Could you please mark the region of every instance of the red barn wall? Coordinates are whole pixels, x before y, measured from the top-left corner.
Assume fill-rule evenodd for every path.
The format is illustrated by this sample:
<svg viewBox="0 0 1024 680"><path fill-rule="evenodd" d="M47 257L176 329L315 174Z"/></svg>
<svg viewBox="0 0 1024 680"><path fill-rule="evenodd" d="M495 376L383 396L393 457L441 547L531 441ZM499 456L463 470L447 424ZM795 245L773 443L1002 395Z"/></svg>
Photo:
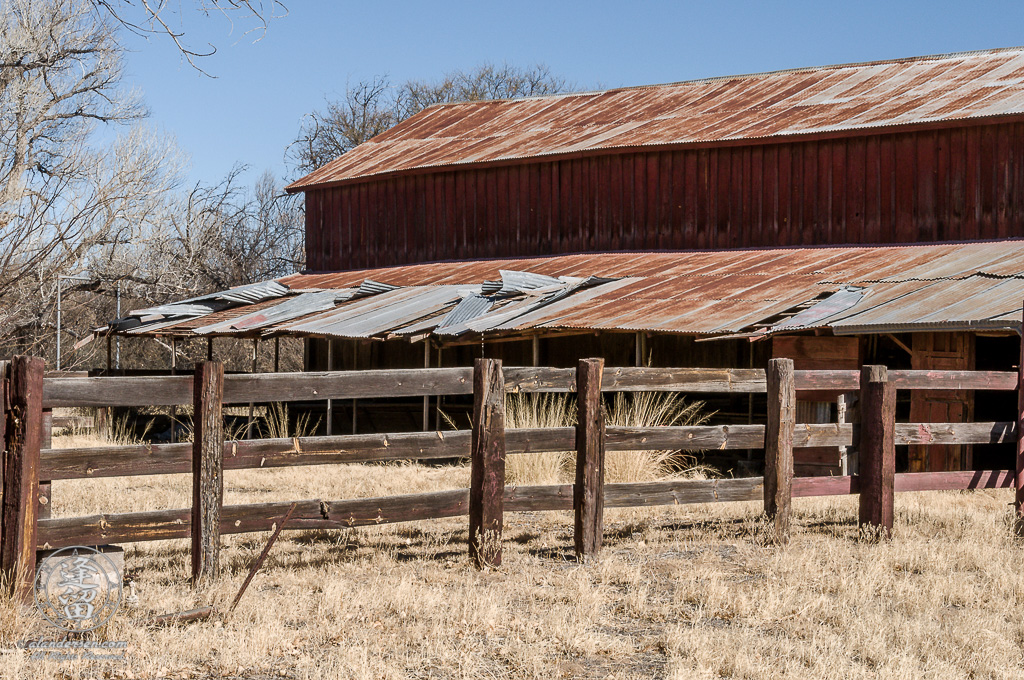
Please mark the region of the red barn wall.
<svg viewBox="0 0 1024 680"><path fill-rule="evenodd" d="M636 152L409 175L310 190L306 194L307 269L340 270L455 259L526 256L609 250L706 249L864 243L894 243L1001 238L1024 235L1024 123L1003 124L755 145Z"/></svg>

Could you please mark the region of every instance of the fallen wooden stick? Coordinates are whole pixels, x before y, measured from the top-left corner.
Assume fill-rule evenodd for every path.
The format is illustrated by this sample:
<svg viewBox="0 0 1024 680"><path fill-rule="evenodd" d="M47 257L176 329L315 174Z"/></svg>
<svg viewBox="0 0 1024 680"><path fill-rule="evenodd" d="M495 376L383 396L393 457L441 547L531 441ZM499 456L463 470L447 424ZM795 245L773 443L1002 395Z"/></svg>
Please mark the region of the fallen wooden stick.
<svg viewBox="0 0 1024 680"><path fill-rule="evenodd" d="M147 624L156 626L167 625L174 625L182 623L205 620L211 617L217 610L212 606L203 606L196 609L153 617L147 620Z"/></svg>
<svg viewBox="0 0 1024 680"><path fill-rule="evenodd" d="M254 564L229 608L228 613L233 612L244 593L257 572L260 569L272 546L278 537L284 526L291 517L297 507L298 503L293 503L284 517L275 529L264 548L261 554Z"/></svg>
<svg viewBox="0 0 1024 680"><path fill-rule="evenodd" d="M265 560L272 546L277 539L286 522L290 519L298 504L294 502L269 539L261 554L254 564L229 608L228 613L232 613L257 572ZM147 624L159 626L164 625L172 625L208 619L216 613L216 608L212 606L203 606L196 609L153 617L147 620Z"/></svg>

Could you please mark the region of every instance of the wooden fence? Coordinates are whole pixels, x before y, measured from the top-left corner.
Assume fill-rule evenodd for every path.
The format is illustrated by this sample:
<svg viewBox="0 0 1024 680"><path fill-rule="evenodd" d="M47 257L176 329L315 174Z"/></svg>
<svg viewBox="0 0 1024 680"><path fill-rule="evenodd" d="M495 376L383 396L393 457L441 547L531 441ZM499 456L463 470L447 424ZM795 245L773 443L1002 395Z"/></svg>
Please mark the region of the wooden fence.
<svg viewBox="0 0 1024 680"><path fill-rule="evenodd" d="M477 565L500 563L503 512L574 510L575 548L580 560L600 551L604 508L762 500L779 541L787 539L791 498L860 493L860 522L891 531L894 491L1016 487L1019 514L1023 460L1019 422L953 423L895 423L895 389L1018 391L1018 413L1024 413L1020 373L886 370L883 366L866 366L860 371L794 371L791 359L773 359L768 369L605 368L601 359L582 360L577 369L502 367L500 360L480 359L473 368L225 375L220 362L204 362L189 377L44 377L41 359L19 356L0 364L3 387L0 435L5 443L2 472L3 503L0 567L15 578L18 590L28 593L37 549L191 537L193 581L216 576L220 535L267 530L281 522L291 502L223 506L223 470L378 461L471 458L471 489L377 498L299 501L287 529L339 528L469 515L471 557ZM222 405L256 402L474 394L473 430L224 441ZM192 403L196 431L193 443L54 449L44 445L41 422L54 407L166 406ZM605 424L602 393L620 391L768 393L767 425L660 427L612 427ZM192 508L66 518L48 518L48 485L51 480L159 474L192 473ZM766 463L764 477L604 484L604 453L616 450L758 449L763 447ZM1016 470L895 474L895 444L999 443L1017 441ZM512 392L575 392L579 416L576 428L505 429L503 394ZM505 454L554 452L576 450L575 484L543 486L505 486ZM862 424L797 424L794 419L796 390L860 391ZM793 447L855 446L859 449L860 475L793 478Z"/></svg>

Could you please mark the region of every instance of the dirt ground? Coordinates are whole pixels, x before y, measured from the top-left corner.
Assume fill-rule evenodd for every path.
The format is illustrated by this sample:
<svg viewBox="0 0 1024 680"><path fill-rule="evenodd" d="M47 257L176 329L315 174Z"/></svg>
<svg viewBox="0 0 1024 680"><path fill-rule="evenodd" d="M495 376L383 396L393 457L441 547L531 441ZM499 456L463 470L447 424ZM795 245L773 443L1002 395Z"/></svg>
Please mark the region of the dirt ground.
<svg viewBox="0 0 1024 680"><path fill-rule="evenodd" d="M234 614L168 629L145 625L148 616L210 604L226 609L269 534L226 536L220 583L197 592L188 587L189 555L185 540L127 545L127 602L97 639L127 642L123 661L38 660L16 647L18 640L55 638L55 631L33 610L2 602L0 674L3 678L989 678L1024 678L1024 545L1011 537L1009 491L903 493L897 497L894 538L880 542L857 532L855 497L795 500L793 540L784 548L769 546L757 503L740 503L606 512L605 548L600 558L581 567L572 556L572 517L567 513L507 514L503 567L479 573L468 565L464 518L340 531L284 533ZM227 472L225 503L368 496L467 486L468 468L388 464ZM54 483L54 511L56 516L188 506L188 476L158 476Z"/></svg>

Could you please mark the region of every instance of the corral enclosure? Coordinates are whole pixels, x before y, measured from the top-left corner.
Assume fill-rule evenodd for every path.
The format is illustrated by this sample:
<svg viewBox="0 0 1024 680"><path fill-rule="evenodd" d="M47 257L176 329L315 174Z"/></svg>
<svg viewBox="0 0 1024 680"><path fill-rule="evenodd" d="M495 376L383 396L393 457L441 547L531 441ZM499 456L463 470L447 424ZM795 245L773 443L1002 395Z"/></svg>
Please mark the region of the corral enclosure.
<svg viewBox="0 0 1024 680"><path fill-rule="evenodd" d="M1021 469L895 474L895 444L1020 443L1019 422L953 423L896 423L895 390L984 389L1020 393L1020 372L891 371L875 366L856 371L794 371L791 359L773 359L767 372L757 369L605 369L601 360L582 361L577 369L508 368L495 360L478 360L474 368L225 376L218 362L201 363L193 376L145 378L44 378L41 360L18 356L5 370L11 418L7 420L4 489L3 566L11 574L31 574L36 548L192 537L193 580L216 577L220 535L265 530L288 519L288 529L339 528L468 515L470 551L478 565L500 565L503 512L573 509L575 516L575 549L579 559L598 554L602 543L603 508L760 500L773 523L774 541L787 540L791 497L860 494L860 522L885 533L893 529L893 492L938 489L1008 488L1021 478ZM407 396L455 393L474 396L473 430L226 442L220 422L223 404L244 403L257 396L293 400L377 394ZM383 498L298 500L293 503L223 506L223 470L393 460L467 459L472 461L470 489ZM159 405L192 404L196 415L195 439L191 444L141 445L94 449L41 449L44 408L121 405L128 401ZM602 397L603 392L656 391L766 393L768 406L765 426L606 427ZM189 472L193 478L192 507L77 518L38 518L49 481ZM629 484L604 484L605 450L764 448L764 477L706 480L670 479ZM576 428L505 430L505 392L575 392L579 416ZM505 454L568 451L576 451L576 480L574 485L519 487L505 485ZM797 389L859 390L862 407L860 424L801 424L794 422ZM855 473L837 477L793 478L794 447L856 446ZM18 591L27 594L28 582L22 581Z"/></svg>

